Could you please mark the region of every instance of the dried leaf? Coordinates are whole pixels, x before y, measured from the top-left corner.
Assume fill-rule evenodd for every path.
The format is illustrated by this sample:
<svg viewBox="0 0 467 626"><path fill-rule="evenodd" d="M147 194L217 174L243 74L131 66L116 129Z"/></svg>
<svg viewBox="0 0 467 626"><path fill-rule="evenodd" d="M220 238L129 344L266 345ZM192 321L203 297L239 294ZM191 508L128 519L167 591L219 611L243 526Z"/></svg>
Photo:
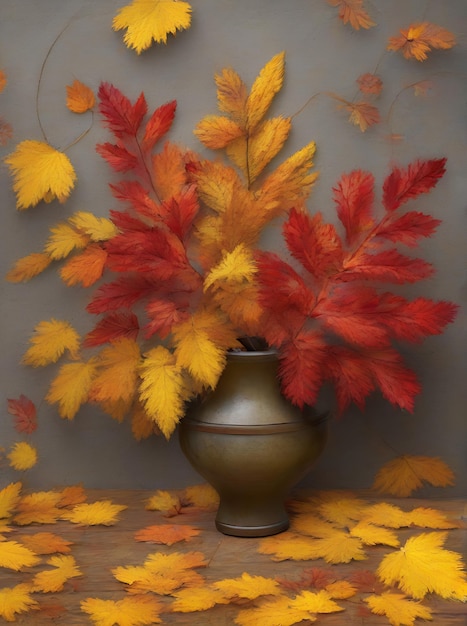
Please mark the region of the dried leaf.
<svg viewBox="0 0 467 626"><path fill-rule="evenodd" d="M366 545L380 545L378 544L387 545L393 547L397 547L400 545L400 541L395 533L388 529L379 527L365 521L361 521L349 530L351 536L358 537Z"/></svg>
<svg viewBox="0 0 467 626"><path fill-rule="evenodd" d="M183 492L183 500L194 507L205 508L213 508L218 506L219 502L219 496L215 489L210 484L202 484L186 487Z"/></svg>
<svg viewBox="0 0 467 626"><path fill-rule="evenodd" d="M307 611L311 613L331 613L343 611L345 609L332 600L332 599L329 593L325 590L321 590L317 592L304 591L293 599L290 603L291 608L301 611Z"/></svg>
<svg viewBox="0 0 467 626"><path fill-rule="evenodd" d="M44 271L50 264L52 260L48 254L42 253L32 253L17 260L13 266L6 275L6 280L13 283L23 282L27 282L32 278Z"/></svg>
<svg viewBox="0 0 467 626"><path fill-rule="evenodd" d="M138 541L169 545L183 541L187 541L200 534L201 530L188 525L159 524L146 527L140 530L135 533L135 540Z"/></svg>
<svg viewBox="0 0 467 626"><path fill-rule="evenodd" d="M153 624L162 622L159 615L163 608L161 603L153 597L146 596L142 597L127 597L121 600L116 601L112 600L104 600L96 598L91 598L81 601L81 610L89 615L93 623L97 626L140 626Z"/></svg>
<svg viewBox="0 0 467 626"><path fill-rule="evenodd" d="M38 607L37 601L32 598L30 594L30 585L22 583L10 588L7 587L0 589L0 616L9 622L16 621L16 614L27 612Z"/></svg>
<svg viewBox="0 0 467 626"><path fill-rule="evenodd" d="M416 599L423 599L427 593L436 593L446 599L457 597L461 594L465 595L467 590L466 585L467 581L461 555L455 552L447 550L442 547L447 537L447 533L432 532L410 537L401 549L384 556L377 570L377 574L380 580L388 585L397 584L402 591Z"/></svg>
<svg viewBox="0 0 467 626"><path fill-rule="evenodd" d="M41 555L57 553L68 554L71 550L70 546L74 543L66 540L64 538L50 532L35 532L37 533L20 535L19 538L22 544L27 547L35 553Z"/></svg>
<svg viewBox="0 0 467 626"><path fill-rule="evenodd" d="M94 108L95 102L95 97L93 91L79 80L75 79L72 84L66 86L66 90L67 96L66 101L66 105L73 113L83 113Z"/></svg>
<svg viewBox="0 0 467 626"><path fill-rule="evenodd" d="M12 514L20 499L20 495L22 487L22 482L14 482L16 483L11 483L2 489L0 491L0 519L8 518Z"/></svg>
<svg viewBox="0 0 467 626"><path fill-rule="evenodd" d="M449 49L456 45L456 38L454 34L448 30L435 24L427 22L412 23L408 28L400 30L400 35L396 37L390 37L387 50L400 51L406 59L414 59L421 61L426 60L431 49Z"/></svg>
<svg viewBox="0 0 467 626"><path fill-rule="evenodd" d="M115 504L108 500L102 500L91 503L82 503L74 506L72 510L62 513L62 518L68 520L73 523L90 526L91 525L102 525L109 526L115 524L118 520L119 513L127 508L127 506Z"/></svg>
<svg viewBox="0 0 467 626"><path fill-rule="evenodd" d="M379 110L373 105L364 101L357 102L355 103L346 101L341 107L350 112L349 121L352 124L359 127L362 132L364 132L370 127L377 124L381 121Z"/></svg>
<svg viewBox="0 0 467 626"><path fill-rule="evenodd" d="M17 512L14 517L14 522L19 525L28 525L33 523L52 524L56 523L62 512L57 506L60 500L60 494L52 491L36 492L23 496L17 506Z"/></svg>
<svg viewBox="0 0 467 626"><path fill-rule="evenodd" d="M86 501L87 497L86 493L82 485L75 485L66 487L60 492L59 506L64 507L81 503Z"/></svg>
<svg viewBox="0 0 467 626"><path fill-rule="evenodd" d="M366 73L361 75L357 78L357 83L361 92L365 94L379 95L381 92L383 87L383 83L381 79L378 75L370 73Z"/></svg>
<svg viewBox="0 0 467 626"><path fill-rule="evenodd" d="M150 47L153 41L157 43L166 43L168 33L175 35L178 30L188 29L191 24L191 4L180 0L135 0L119 10L113 20L112 26L115 31L125 29L124 42L128 48L132 48L139 54Z"/></svg>
<svg viewBox="0 0 467 626"><path fill-rule="evenodd" d="M173 494L168 491L158 490L154 495L149 498L145 506L146 510L152 510L161 511L167 514L175 515L181 512L182 506L180 499L177 495Z"/></svg>
<svg viewBox="0 0 467 626"><path fill-rule="evenodd" d="M15 541L0 541L0 566L17 571L18 571L26 567L32 567L40 562L40 559L33 551L26 547Z"/></svg>
<svg viewBox="0 0 467 626"><path fill-rule="evenodd" d="M317 619L307 611L291 607L291 599L285 596L280 596L271 600L265 600L260 602L258 606L246 609L240 611L235 619L235 623L241 626L276 626L279 624L282 626L291 626L305 620L312 622Z"/></svg>
<svg viewBox="0 0 467 626"><path fill-rule="evenodd" d="M8 399L8 412L16 417L14 421L16 431L22 433L30 434L37 429L37 413L35 405L30 399L23 394L22 393L18 399Z"/></svg>
<svg viewBox="0 0 467 626"><path fill-rule="evenodd" d="M204 611L209 609L218 604L227 604L229 601L222 592L208 587L205 586L201 587L191 587L175 591L171 594L175 599L170 605L173 612L189 613L197 611Z"/></svg>
<svg viewBox="0 0 467 626"><path fill-rule="evenodd" d="M410 515L395 505L382 502L370 506L366 509L364 517L362 521L380 526L384 526L390 528L399 528L411 525L410 524Z"/></svg>
<svg viewBox="0 0 467 626"><path fill-rule="evenodd" d="M69 322L55 319L50 319L52 320L39 322L34 329L35 334L31 337L29 341L31 345L28 349L23 357L22 363L36 367L43 366L56 362L67 350L72 358L76 357L79 347L79 335Z"/></svg>
<svg viewBox="0 0 467 626"><path fill-rule="evenodd" d="M339 8L339 17L345 25L348 22L353 29L358 30L361 28L367 29L377 24L370 18L370 17L366 10L364 9L363 0L327 0L330 5Z"/></svg>
<svg viewBox="0 0 467 626"><path fill-rule="evenodd" d="M98 356L98 372L93 381L90 396L94 401L99 402L107 401L116 402L120 400L129 401L134 397L136 391L138 379L138 369L141 364L141 358L140 347L135 340L125 337L120 337L112 342L110 346L103 349Z"/></svg>
<svg viewBox="0 0 467 626"><path fill-rule="evenodd" d="M411 525L421 527L435 529L451 529L460 527L458 521L448 519L446 515L441 511L432 508L418 507L408 513L409 520Z"/></svg>
<svg viewBox="0 0 467 626"><path fill-rule="evenodd" d="M372 613L379 615L385 615L393 626L413 626L415 620L418 618L425 620L432 620L432 614L431 609L420 604L407 599L404 594L399 594L391 592L385 592L378 596L372 595L363 600L368 603Z"/></svg>
<svg viewBox="0 0 467 626"><path fill-rule="evenodd" d="M355 521L360 519L364 516L366 508L368 506L366 502L360 499L351 497L352 498L343 498L321 503L317 508L318 511L321 516L328 521L343 526L347 526Z"/></svg>
<svg viewBox="0 0 467 626"><path fill-rule="evenodd" d="M63 589L65 582L72 578L83 576L81 572L77 566L74 557L70 555L63 556L52 556L46 563L52 565L55 569L41 571L34 576L32 583L34 591L39 591L44 593L61 591Z"/></svg>
<svg viewBox="0 0 467 626"><path fill-rule="evenodd" d="M244 571L240 577L229 579L225 579L212 583L212 587L216 590L221 591L225 597L230 599L239 598L255 599L261 596L274 595L279 595L281 592L278 582L271 578L266 578L262 576L252 576Z"/></svg>
<svg viewBox="0 0 467 626"><path fill-rule="evenodd" d="M18 144L14 152L5 158L5 162L9 167L14 179L13 188L17 197L17 209L22 210L36 206L40 201L50 202L56 198L61 203L66 201L73 190L76 179L75 171L68 157L46 143L32 140L26 140Z"/></svg>
<svg viewBox="0 0 467 626"><path fill-rule="evenodd" d="M7 456L10 466L19 471L27 470L33 467L37 462L38 457L36 448L26 442L16 442L12 447Z"/></svg>
<svg viewBox="0 0 467 626"><path fill-rule="evenodd" d="M438 487L452 486L454 483L454 474L447 464L438 458L418 456L403 455L387 463L378 471L373 484L373 488L382 493L387 493L399 497L408 497L417 489L421 488L425 482Z"/></svg>

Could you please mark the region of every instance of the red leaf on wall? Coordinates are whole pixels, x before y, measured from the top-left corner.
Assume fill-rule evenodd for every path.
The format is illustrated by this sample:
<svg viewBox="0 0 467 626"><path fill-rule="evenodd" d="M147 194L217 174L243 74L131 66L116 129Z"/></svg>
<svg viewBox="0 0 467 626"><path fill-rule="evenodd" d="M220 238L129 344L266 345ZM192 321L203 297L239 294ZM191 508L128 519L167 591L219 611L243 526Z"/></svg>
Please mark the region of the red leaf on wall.
<svg viewBox="0 0 467 626"><path fill-rule="evenodd" d="M344 346L331 346L328 351L325 366L326 378L332 381L334 385L339 412L341 414L353 403L363 411L365 404L366 397L375 389L375 384L373 376L364 359L360 353Z"/></svg>
<svg viewBox="0 0 467 626"><path fill-rule="evenodd" d="M97 290L91 301L86 308L87 311L94 314L99 314L122 308L129 308L141 299L150 295L156 288L156 284L146 276L136 275L131 275L121 277L114 281L101 286Z"/></svg>
<svg viewBox="0 0 467 626"><path fill-rule="evenodd" d="M178 324L185 320L189 315L183 306L178 306L172 301L161 299L151 299L148 303L145 309L150 320L144 328L145 337L149 338L155 334L159 335L159 337L164 338L171 332L173 326ZM189 304L186 301L185 307Z"/></svg>
<svg viewBox="0 0 467 626"><path fill-rule="evenodd" d="M195 185L190 185L179 195L171 198L167 201L163 202L160 208L161 216L168 228L182 241L183 241L188 234L199 209L198 199L197 198Z"/></svg>
<svg viewBox="0 0 467 626"><path fill-rule="evenodd" d="M15 417L14 423L15 431L23 433L30 434L37 429L37 415L36 408L33 402L22 393L18 399L8 399L8 412Z"/></svg>
<svg viewBox="0 0 467 626"><path fill-rule="evenodd" d="M401 243L410 247L416 247L421 237L430 237L435 231L442 221L420 212L410 211L398 218L394 214L394 219L386 220L377 228L376 236L392 241L396 243Z"/></svg>
<svg viewBox="0 0 467 626"><path fill-rule="evenodd" d="M169 130L173 122L177 105L176 101L172 101L161 106L154 111L147 123L144 134L142 146L145 151L150 151L154 146Z"/></svg>
<svg viewBox="0 0 467 626"><path fill-rule="evenodd" d="M147 112L147 105L143 92L133 106L130 100L125 96L115 87L109 83L103 82L100 86L98 91L99 101L99 111L104 116L106 124L117 138L121 139L127 136L135 136L139 129L144 117Z"/></svg>
<svg viewBox="0 0 467 626"><path fill-rule="evenodd" d="M412 258L402 254L393 248L376 254L368 254L363 252L354 256L344 263L345 272L339 276L339 280L345 281L354 280L376 280L398 284L409 283L413 283L419 280L430 277L434 273L434 269L430 263L418 258Z"/></svg>
<svg viewBox="0 0 467 626"><path fill-rule="evenodd" d="M115 171L120 172L128 172L138 168L138 157L125 148L121 143L117 145L106 142L107 143L95 145L97 153L104 158Z"/></svg>
<svg viewBox="0 0 467 626"><path fill-rule="evenodd" d="M342 223L346 232L346 240L349 245L353 244L363 232L370 230L373 226L372 212L374 200L374 178L372 174L361 170L355 170L347 174L342 175L337 185L333 189L334 194L333 196L337 209L338 218Z"/></svg>
<svg viewBox="0 0 467 626"><path fill-rule="evenodd" d="M100 320L94 329L85 336L83 343L83 347L90 347L99 345L110 342L121 337L127 337L134 340L138 337L139 325L137 316L133 313L129 312L119 312L117 313L110 313Z"/></svg>
<svg viewBox="0 0 467 626"><path fill-rule="evenodd" d="M144 217L148 217L153 219L159 215L158 205L151 197L148 192L139 181L130 181L124 180L112 185L111 183L110 188L115 198L121 201L126 202L139 214ZM111 212L112 215L118 215L118 212ZM117 225L116 220L112 220Z"/></svg>
<svg viewBox="0 0 467 626"><path fill-rule="evenodd" d="M404 202L421 194L426 193L435 187L439 180L445 173L446 157L441 159L423 160L418 160L410 164L407 168L403 169L396 166L384 181L383 190L383 204L387 211L393 211L400 207Z"/></svg>

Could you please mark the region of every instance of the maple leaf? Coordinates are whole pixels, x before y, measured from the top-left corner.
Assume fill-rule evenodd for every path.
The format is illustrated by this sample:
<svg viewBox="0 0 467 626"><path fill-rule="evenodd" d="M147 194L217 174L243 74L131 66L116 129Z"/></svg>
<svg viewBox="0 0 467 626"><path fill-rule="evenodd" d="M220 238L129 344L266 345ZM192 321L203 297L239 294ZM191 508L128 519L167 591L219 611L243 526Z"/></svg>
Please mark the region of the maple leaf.
<svg viewBox="0 0 467 626"><path fill-rule="evenodd" d="M450 529L459 527L459 521L451 520L442 512L432 508L418 507L409 512L408 514L410 525L415 526L434 529Z"/></svg>
<svg viewBox="0 0 467 626"><path fill-rule="evenodd" d="M444 175L446 170L446 158L437 159L423 160L419 159L409 164L406 168L394 167L383 183L383 204L388 213L395 210L408 200L414 198L423 193L427 193L433 189Z"/></svg>
<svg viewBox="0 0 467 626"><path fill-rule="evenodd" d="M304 512L293 517L291 521L291 530L318 538L323 538L328 536L333 533L336 527L332 524L317 515L313 513Z"/></svg>
<svg viewBox="0 0 467 626"><path fill-rule="evenodd" d="M271 600L264 600L259 603L259 606L242 610L238 614L235 618L235 624L242 626L258 626L259 623L262 626L277 626L278 623L282 626L291 626L305 620L312 622L317 619L307 611L291 607L291 599L285 596L279 596Z"/></svg>
<svg viewBox="0 0 467 626"><path fill-rule="evenodd" d="M427 593L436 593L442 597L447 599L455 597L461 592L465 593L466 578L461 555L455 552L447 550L442 547L447 537L447 533L433 532L431 533L424 533L409 538L399 550L384 556L377 570L377 575L382 582L389 585L396 583L402 591L416 599L423 599Z"/></svg>
<svg viewBox="0 0 467 626"><path fill-rule="evenodd" d="M381 92L383 87L383 83L381 79L378 75L370 73L366 73L361 75L357 78L357 82L359 89L362 93L367 94L379 95Z"/></svg>
<svg viewBox="0 0 467 626"><path fill-rule="evenodd" d="M22 535L18 536L22 544L31 550L36 554L41 555L57 553L65 554L71 551L70 547L74 543L50 532L37 532L33 534Z"/></svg>
<svg viewBox="0 0 467 626"><path fill-rule="evenodd" d="M48 254L40 252L41 253L32 253L17 260L6 275L6 280L15 283L28 281L42 272L49 266L52 260Z"/></svg>
<svg viewBox="0 0 467 626"><path fill-rule="evenodd" d="M88 245L89 237L85 234L76 230L73 226L67 223L60 223L49 229L51 234L47 240L44 250L49 257L54 260L59 260L67 257L73 251L83 249Z"/></svg>
<svg viewBox="0 0 467 626"><path fill-rule="evenodd" d="M345 609L332 600L332 599L329 593L325 590L321 590L317 592L304 591L296 596L290 603L291 608L301 611L307 611L311 613L331 613L343 611Z"/></svg>
<svg viewBox="0 0 467 626"><path fill-rule="evenodd" d="M63 418L70 420L74 418L82 404L88 400L92 385L97 369L97 362L94 357L87 362L81 362L69 363L62 365L57 375L52 381L46 397L46 401L51 404L58 404L59 415Z"/></svg>
<svg viewBox="0 0 467 626"><path fill-rule="evenodd" d="M0 491L0 520L6 518L10 517L20 499L20 495L22 487L22 482L14 482L16 483L11 483L2 489Z"/></svg>
<svg viewBox="0 0 467 626"><path fill-rule="evenodd" d="M395 533L388 529L379 527L365 521L361 521L350 529L350 535L359 538L366 545L388 545L392 547L397 547L400 545L400 541Z"/></svg>
<svg viewBox="0 0 467 626"><path fill-rule="evenodd" d="M189 525L161 524L149 526L136 532L135 537L136 541L155 543L169 545L182 541L187 541L200 534L200 530Z"/></svg>
<svg viewBox="0 0 467 626"><path fill-rule="evenodd" d="M72 578L83 576L81 572L77 566L74 557L70 555L52 556L47 562L48 565L52 565L55 569L41 571L34 576L32 583L34 591L46 592L57 592L62 590L66 581Z"/></svg>
<svg viewBox="0 0 467 626"><path fill-rule="evenodd" d="M74 187L76 179L76 174L69 158L62 152L55 149L47 143L31 140L26 140L19 143L14 152L5 158L5 162L9 167L14 180L13 186L17 199L16 206L20 211L35 206L41 201L50 202L56 198L61 203L66 201Z"/></svg>
<svg viewBox="0 0 467 626"><path fill-rule="evenodd" d="M40 557L35 554L32 550L15 541L0 541L0 566L17 571L18 571L26 567L32 567L40 562Z"/></svg>
<svg viewBox="0 0 467 626"><path fill-rule="evenodd" d="M244 571L238 578L225 579L212 583L213 588L222 592L226 598L246 598L251 600L266 595L280 595L280 588L278 582L271 578L266 578L262 576L252 576Z"/></svg>
<svg viewBox="0 0 467 626"><path fill-rule="evenodd" d="M134 0L129 4L121 8L113 19L112 26L115 31L127 29L124 35L124 42L127 47L133 49L139 54L150 47L153 41L157 43L166 43L168 33L175 35L178 30L184 30L189 28L191 24L191 5L187 2L176 0Z"/></svg>
<svg viewBox="0 0 467 626"><path fill-rule="evenodd" d="M366 504L363 500L354 497L346 498L340 498L338 497L322 503L318 505L317 510L322 517L328 521L343 526L347 526L355 520L361 519L364 514L365 514Z"/></svg>
<svg viewBox="0 0 467 626"><path fill-rule="evenodd" d="M345 229L346 233L346 240L349 245L353 245L362 234L370 231L374 224L372 213L374 198L374 178L372 174L361 170L355 170L347 174L343 174L340 178L337 184L333 189L333 198L336 205L338 217Z"/></svg>
<svg viewBox="0 0 467 626"><path fill-rule="evenodd" d="M210 508L217 507L219 503L219 496L215 489L210 484L202 484L200 485L194 485L185 488L183 492L183 500L194 507L205 508Z"/></svg>
<svg viewBox="0 0 467 626"><path fill-rule="evenodd" d="M98 626L143 626L162 622L159 615L163 607L159 601L152 597L146 596L142 597L130 597L115 601L96 598L88 598L80 602L81 610L89 615L92 622Z"/></svg>
<svg viewBox="0 0 467 626"><path fill-rule="evenodd" d="M363 600L368 603L372 613L379 615L385 615L393 626L413 626L414 622L417 618L428 620L432 620L432 613L430 608L406 599L405 595L391 592L385 592L380 595L371 595Z"/></svg>
<svg viewBox="0 0 467 626"><path fill-rule="evenodd" d="M78 524L91 526L92 525L101 525L110 526L117 522L119 513L127 508L127 506L113 503L108 500L103 500L90 503L82 503L77 505L70 511L63 512L62 517L73 523Z"/></svg>
<svg viewBox="0 0 467 626"><path fill-rule="evenodd" d="M10 466L19 471L27 470L33 467L37 462L37 457L38 457L36 448L26 442L16 442L11 448L7 456Z"/></svg>
<svg viewBox="0 0 467 626"><path fill-rule="evenodd" d="M351 584L355 586L360 592L367 593L381 593L384 589L384 585L378 579L375 572L371 570L357 570L352 572L350 579Z"/></svg>
<svg viewBox="0 0 467 626"><path fill-rule="evenodd" d="M153 510L176 514L181 513L182 505L178 496L167 491L162 490L158 490L154 495L150 497L146 504L145 508L148 510Z"/></svg>
<svg viewBox="0 0 467 626"><path fill-rule="evenodd" d="M79 335L69 322L62 320L57 320L52 318L51 320L39 322L34 329L35 334L29 340L32 345L28 349L23 357L22 362L35 367L43 366L56 362L67 350L72 358L76 357L79 346Z"/></svg>
<svg viewBox="0 0 467 626"><path fill-rule="evenodd" d="M363 4L363 0L326 0L331 6L339 8L339 17L345 25L348 22L353 29L358 30L361 28L368 29L376 25L364 8Z"/></svg>
<svg viewBox="0 0 467 626"><path fill-rule="evenodd" d="M30 399L23 394L22 393L18 399L7 399L8 405L8 412L15 417L15 430L18 432L23 432L29 435L37 429L37 413L35 405Z"/></svg>
<svg viewBox="0 0 467 626"><path fill-rule="evenodd" d="M390 494L399 497L405 497L409 496L417 489L423 486L424 482L440 487L452 486L454 483L454 475L451 469L441 459L421 456L417 456L403 455L387 463L378 471L373 484L373 488L380 492Z"/></svg>
<svg viewBox="0 0 467 626"><path fill-rule="evenodd" d="M66 85L66 91L67 95L66 102L68 109L75 113L83 113L94 108L95 102L95 97L93 91L79 80L75 79L71 85Z"/></svg>
<svg viewBox="0 0 467 626"><path fill-rule="evenodd" d="M365 514L362 520L365 523L369 523L390 528L399 528L410 525L410 515L404 511L398 506L383 502L381 502L370 506L366 509Z"/></svg>
<svg viewBox="0 0 467 626"><path fill-rule="evenodd" d="M16 621L15 614L26 612L39 607L37 601L32 598L30 594L30 584L22 583L10 588L8 587L0 588L0 616L7 621L10 622Z"/></svg>
<svg viewBox="0 0 467 626"><path fill-rule="evenodd" d="M191 612L208 610L217 604L228 604L229 600L225 597L223 593L210 587L202 586L204 587L191 587L174 591L171 595L176 599L170 605L172 612L192 613Z"/></svg>
<svg viewBox="0 0 467 626"><path fill-rule="evenodd" d="M272 537L261 541L258 551L265 554L271 554L273 559L279 561L288 559L297 560L309 560L323 558L329 563L346 563L352 560L361 560L366 558L362 548L362 543L358 538L352 537L345 532L335 529L324 538L316 539L306 538L286 532L279 538Z"/></svg>
<svg viewBox="0 0 467 626"><path fill-rule="evenodd" d="M406 59L415 59L419 61L426 60L431 49L451 49L456 43L456 38L454 34L448 30L435 24L427 22L412 23L408 28L400 30L400 35L389 39L387 50L396 51L400 50Z"/></svg>

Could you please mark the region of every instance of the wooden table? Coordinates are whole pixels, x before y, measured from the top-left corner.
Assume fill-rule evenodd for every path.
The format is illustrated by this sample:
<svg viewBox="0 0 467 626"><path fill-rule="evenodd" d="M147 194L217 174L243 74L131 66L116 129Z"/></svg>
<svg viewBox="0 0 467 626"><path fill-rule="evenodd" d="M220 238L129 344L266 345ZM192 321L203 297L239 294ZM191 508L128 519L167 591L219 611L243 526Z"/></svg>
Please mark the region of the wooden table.
<svg viewBox="0 0 467 626"><path fill-rule="evenodd" d="M321 561L272 561L270 557L257 551L260 539L231 537L220 534L214 527L215 510L184 509L184 513L167 519L160 512L145 510L145 503L152 493L143 491L108 491L86 490L88 501L107 500L127 506L114 526L81 526L62 520L52 525L33 525L17 527L4 538L18 541L21 534L50 531L72 542L71 551L83 575L66 582L63 591L56 593L36 593L32 595L39 603L40 609L16 615L16 623L38 626L56 624L67 626L92 624L90 617L81 611L80 602L87 598L119 600L128 596L124 584L116 580L111 571L118 566L142 564L148 554L156 552L165 553L195 551L204 553L208 566L198 570L208 583L228 578L235 578L246 572L252 575L297 579L303 570L312 567L333 568L337 578L346 577L356 568L375 569L388 547L372 547L368 552L369 558L364 561L330 566ZM162 624L213 626L234 625L235 616L249 604L228 604L215 606L207 611L192 613L163 612L160 616ZM135 532L151 524L190 524L202 531L197 537L169 546L135 541ZM347 610L341 613L320 614L314 623L341 626L348 624L372 626L389 624L388 618L363 612L365 593L343 602ZM435 595L423 600L433 611L433 626L467 625L467 603L443 600ZM383 501L398 505L405 510L420 506L435 508L458 520L467 519L467 504L465 500L455 499L420 500L412 499L397 500L387 498ZM35 573L44 569L48 556L43 556L40 565L17 572L0 567L0 589L28 581ZM467 553L467 525L449 532L445 547L462 554L465 562ZM402 542L415 532L412 528L399 531ZM170 597L156 596L169 608L172 601ZM379 500L372 493L362 495L373 503ZM422 624L422 620L415 620L415 626ZM0 616L0 624L7 623Z"/></svg>

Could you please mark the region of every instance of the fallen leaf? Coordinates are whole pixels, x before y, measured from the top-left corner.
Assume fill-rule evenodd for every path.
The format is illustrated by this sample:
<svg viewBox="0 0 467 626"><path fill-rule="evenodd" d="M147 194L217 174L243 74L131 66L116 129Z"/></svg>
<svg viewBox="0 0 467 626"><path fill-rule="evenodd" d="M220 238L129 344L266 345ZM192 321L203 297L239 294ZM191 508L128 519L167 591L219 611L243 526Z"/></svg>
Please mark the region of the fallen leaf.
<svg viewBox="0 0 467 626"><path fill-rule="evenodd" d="M30 594L30 585L22 583L10 588L7 587L0 589L0 616L9 622L16 621L15 615L21 613L27 612L38 607L37 601L32 598Z"/></svg>
<svg viewBox="0 0 467 626"><path fill-rule="evenodd" d="M110 526L117 522L119 513L128 507L124 505L115 504L108 500L103 500L90 503L82 503L74 506L71 511L62 512L62 518L76 524L87 525L101 525Z"/></svg>
<svg viewBox="0 0 467 626"><path fill-rule="evenodd" d="M212 588L222 592L226 598L230 599L239 597L240 598L255 599L261 596L274 595L280 595L280 590L279 583L275 580L271 578L266 578L262 576L253 576L245 572L237 578L225 579L212 583Z"/></svg>
<svg viewBox="0 0 467 626"><path fill-rule="evenodd" d="M459 522L454 520L449 520L443 512L432 508L418 507L411 511L408 515L411 526L412 525L420 527L436 529L451 529L459 527Z"/></svg>
<svg viewBox="0 0 467 626"><path fill-rule="evenodd" d="M207 484L201 484L188 487L185 488L183 492L183 500L196 507L205 508L213 508L218 506L219 502L219 495L211 485Z"/></svg>
<svg viewBox="0 0 467 626"><path fill-rule="evenodd" d="M326 585L325 590L329 595L333 599L347 599L354 596L358 592L358 588L346 580L340 580Z"/></svg>
<svg viewBox="0 0 467 626"><path fill-rule="evenodd" d="M34 534L22 535L19 536L21 543L37 554L40 554L67 553L71 551L70 547L74 543L50 532L38 532Z"/></svg>
<svg viewBox="0 0 467 626"><path fill-rule="evenodd" d="M37 429L37 413L35 405L32 401L23 394L22 393L18 399L8 399L8 412L15 417L15 428L17 432L23 432L29 435Z"/></svg>
<svg viewBox="0 0 467 626"><path fill-rule="evenodd" d="M389 530L389 529L374 525L365 521L361 521L350 529L350 535L359 538L366 545L387 545L393 547L397 547L401 544L395 532Z"/></svg>
<svg viewBox="0 0 467 626"><path fill-rule="evenodd" d="M91 598L81 601L80 605L82 611L88 614L96 626L143 626L162 622L159 616L163 607L161 603L153 597L146 596L128 597L121 600L104 600L97 598Z"/></svg>
<svg viewBox="0 0 467 626"><path fill-rule="evenodd" d="M15 541L0 541L0 566L18 571L26 567L32 567L40 562L40 558L30 549Z"/></svg>
<svg viewBox="0 0 467 626"><path fill-rule="evenodd" d="M74 557L70 555L61 555L51 557L47 562L48 565L52 565L55 569L41 571L34 576L32 583L32 590L45 593L52 592L58 592L62 590L66 581L72 578L83 576L81 572L77 566Z"/></svg>
<svg viewBox="0 0 467 626"><path fill-rule="evenodd" d="M79 504L86 501L87 497L86 493L84 489L81 485L76 485L72 486L66 487L60 491L60 495L59 506L62 507Z"/></svg>
<svg viewBox="0 0 467 626"><path fill-rule="evenodd" d="M422 605L418 602L414 602L406 598L404 594L399 594L391 592L385 592L380 595L371 595L363 600L368 603L372 613L379 615L385 615L392 626L413 626L415 619L432 620L432 612L430 608Z"/></svg>
<svg viewBox="0 0 467 626"><path fill-rule="evenodd" d="M188 525L178 525L166 524L164 525L155 525L149 526L140 530L135 533L135 540L137 541L157 543L169 545L182 541L187 541L200 534L200 530Z"/></svg>
<svg viewBox="0 0 467 626"><path fill-rule="evenodd" d="M174 591L171 595L176 599L170 604L171 611L183 613L208 610L217 604L228 604L229 600L222 592L206 586L200 587L191 587Z"/></svg>
<svg viewBox="0 0 467 626"><path fill-rule="evenodd" d="M57 506L60 499L60 494L52 491L36 492L23 496L20 500L17 506L17 511L14 517L14 522L19 525L27 525L33 523L51 524L56 523L62 512Z"/></svg>
<svg viewBox="0 0 467 626"><path fill-rule="evenodd" d="M304 591L293 599L290 603L291 608L301 611L307 611L311 613L330 613L343 611L345 609L332 600L332 599L329 593L325 590L321 590L317 592Z"/></svg>
<svg viewBox="0 0 467 626"><path fill-rule="evenodd" d="M147 500L145 508L148 510L162 511L167 517L179 514L182 509L182 505L180 499L177 495L173 494L168 491L159 490Z"/></svg>
<svg viewBox="0 0 467 626"><path fill-rule="evenodd" d="M238 614L235 619L235 623L241 626L279 626L291 626L299 623L304 620L311 622L316 621L316 618L307 611L291 607L291 601L289 597L280 596L271 600L265 600L260 602L258 606L242 610Z"/></svg>
<svg viewBox="0 0 467 626"><path fill-rule="evenodd" d="M22 487L22 482L14 482L16 483L11 483L2 489L0 491L0 519L7 518L11 516L20 499L20 495Z"/></svg>

